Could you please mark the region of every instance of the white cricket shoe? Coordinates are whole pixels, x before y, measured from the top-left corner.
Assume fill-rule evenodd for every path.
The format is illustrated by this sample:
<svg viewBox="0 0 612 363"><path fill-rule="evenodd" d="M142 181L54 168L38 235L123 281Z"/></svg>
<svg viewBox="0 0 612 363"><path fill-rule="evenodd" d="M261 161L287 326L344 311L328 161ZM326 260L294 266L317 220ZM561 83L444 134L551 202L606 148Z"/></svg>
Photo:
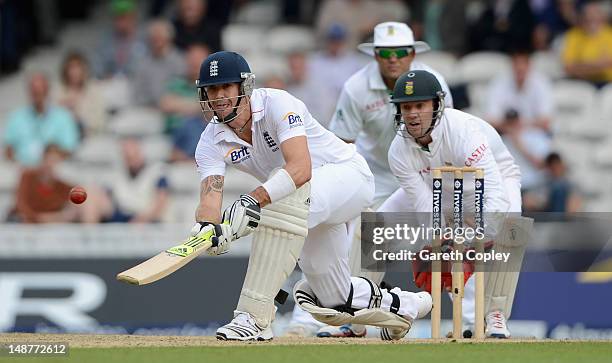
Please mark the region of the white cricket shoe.
<svg viewBox="0 0 612 363"><path fill-rule="evenodd" d="M417 297L417 315L416 320L424 317L432 310L433 303L431 295L427 292L423 291L415 294ZM408 329L392 328L380 328L380 335L382 340L401 340L409 331L411 325ZM405 318L412 323L413 319Z"/></svg>
<svg viewBox="0 0 612 363"><path fill-rule="evenodd" d="M486 325L485 336L491 338L495 338L506 339L510 337L510 333L507 327L506 319L504 315L501 311L497 310L491 312L487 314L486 319Z"/></svg>
<svg viewBox="0 0 612 363"><path fill-rule="evenodd" d="M234 311L234 317L231 322L217 329L216 336L218 340L258 341L262 341L271 340L273 337L271 327L261 328L256 322L252 315L246 312Z"/></svg>
<svg viewBox="0 0 612 363"><path fill-rule="evenodd" d="M341 326L325 326L319 329L316 336L322 338L351 338L349 337L358 338L365 337L367 332L365 325L355 324L346 324Z"/></svg>

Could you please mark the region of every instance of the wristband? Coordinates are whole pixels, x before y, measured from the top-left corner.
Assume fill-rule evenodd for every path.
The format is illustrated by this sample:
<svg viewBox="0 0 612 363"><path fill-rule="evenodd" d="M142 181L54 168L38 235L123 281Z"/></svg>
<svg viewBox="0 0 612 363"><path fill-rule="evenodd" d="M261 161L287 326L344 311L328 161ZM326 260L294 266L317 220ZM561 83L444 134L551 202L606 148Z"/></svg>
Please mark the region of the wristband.
<svg viewBox="0 0 612 363"><path fill-rule="evenodd" d="M297 189L295 184L293 180L289 174L285 169L281 168L261 186L268 192L271 202L275 202L284 198L292 193Z"/></svg>

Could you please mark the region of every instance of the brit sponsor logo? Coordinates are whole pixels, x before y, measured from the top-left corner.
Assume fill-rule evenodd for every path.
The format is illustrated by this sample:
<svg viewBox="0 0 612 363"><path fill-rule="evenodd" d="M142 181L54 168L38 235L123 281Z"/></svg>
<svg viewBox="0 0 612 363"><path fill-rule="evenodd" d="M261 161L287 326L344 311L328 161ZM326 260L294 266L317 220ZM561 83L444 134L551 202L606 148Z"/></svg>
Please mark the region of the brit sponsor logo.
<svg viewBox="0 0 612 363"><path fill-rule="evenodd" d="M246 146L241 146L243 147L231 149L226 155L225 158L229 157L231 161L233 164L237 164L242 162L251 158L251 154L249 150Z"/></svg>
<svg viewBox="0 0 612 363"><path fill-rule="evenodd" d="M283 120L288 120L288 121L290 128L299 127L303 126L303 121L301 117L297 114L294 112L288 112L283 118Z"/></svg>
<svg viewBox="0 0 612 363"><path fill-rule="evenodd" d="M468 156L467 160L465 161L465 165L469 167L479 162L484 156L487 149L488 148L486 144L482 144L476 148L472 153L472 154Z"/></svg>

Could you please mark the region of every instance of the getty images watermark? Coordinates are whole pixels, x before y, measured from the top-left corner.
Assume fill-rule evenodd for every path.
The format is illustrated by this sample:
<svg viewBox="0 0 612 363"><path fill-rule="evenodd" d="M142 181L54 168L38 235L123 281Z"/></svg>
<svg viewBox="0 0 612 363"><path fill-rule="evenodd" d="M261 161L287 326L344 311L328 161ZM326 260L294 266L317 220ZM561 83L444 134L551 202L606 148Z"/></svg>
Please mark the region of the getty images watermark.
<svg viewBox="0 0 612 363"><path fill-rule="evenodd" d="M424 247L427 243L437 238L443 241L453 241L453 244L466 245L462 252L451 247L447 242L440 252L434 252L427 248L406 248L390 250L386 248L372 248L371 253L371 258L376 261L413 261L417 260L426 261L478 261L485 262L497 261L508 262L511 252L497 252L493 249L485 252L478 252L471 247L474 241L484 241L486 237L484 229L480 227L445 227L441 228L427 227L423 224L417 226L406 224L397 224L393 226L381 226L372 228L372 243L376 246L393 243L397 244Z"/></svg>

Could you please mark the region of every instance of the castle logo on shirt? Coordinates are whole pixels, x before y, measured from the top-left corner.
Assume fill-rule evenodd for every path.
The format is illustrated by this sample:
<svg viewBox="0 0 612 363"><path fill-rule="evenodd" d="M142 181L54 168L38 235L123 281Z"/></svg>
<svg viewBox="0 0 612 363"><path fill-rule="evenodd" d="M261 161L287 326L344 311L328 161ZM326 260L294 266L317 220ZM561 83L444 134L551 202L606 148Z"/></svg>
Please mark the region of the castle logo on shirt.
<svg viewBox="0 0 612 363"><path fill-rule="evenodd" d="M290 128L299 127L303 126L303 122L300 116L294 112L288 112L283 118L282 120L288 120L288 121Z"/></svg>
<svg viewBox="0 0 612 363"><path fill-rule="evenodd" d="M263 131L263 135L264 139L269 147L271 148L273 152L274 152L280 149L279 148L276 143L274 139L271 137L267 131Z"/></svg>
<svg viewBox="0 0 612 363"><path fill-rule="evenodd" d="M233 164L237 164L242 162L251 158L251 154L246 146L239 147L229 150L225 157L230 159Z"/></svg>
<svg viewBox="0 0 612 363"><path fill-rule="evenodd" d="M486 144L482 144L479 146L473 151L471 155L470 154L465 162L465 166L469 167L477 163L483 158L485 153L487 149L487 145Z"/></svg>

